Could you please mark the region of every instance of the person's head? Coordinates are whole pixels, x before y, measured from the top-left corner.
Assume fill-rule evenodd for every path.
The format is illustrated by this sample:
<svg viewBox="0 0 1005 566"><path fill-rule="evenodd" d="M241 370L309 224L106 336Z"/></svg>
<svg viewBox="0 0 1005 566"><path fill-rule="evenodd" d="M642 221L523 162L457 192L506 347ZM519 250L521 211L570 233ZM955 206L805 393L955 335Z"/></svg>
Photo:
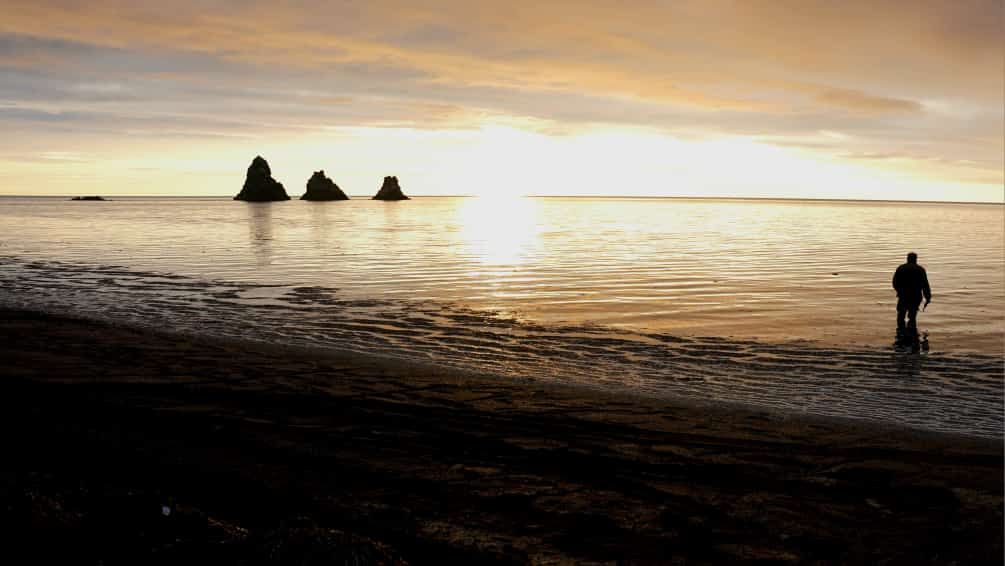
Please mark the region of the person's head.
<svg viewBox="0 0 1005 566"><path fill-rule="evenodd" d="M907 254L907 262L912 264L917 263L917 255L915 252L911 252Z"/></svg>

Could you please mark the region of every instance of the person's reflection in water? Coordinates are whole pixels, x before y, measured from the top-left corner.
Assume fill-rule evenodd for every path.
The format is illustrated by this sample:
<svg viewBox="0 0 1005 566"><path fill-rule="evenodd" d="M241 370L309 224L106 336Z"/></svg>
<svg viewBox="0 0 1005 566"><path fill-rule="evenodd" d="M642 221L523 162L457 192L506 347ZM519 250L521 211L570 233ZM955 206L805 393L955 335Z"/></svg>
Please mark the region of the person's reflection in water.
<svg viewBox="0 0 1005 566"><path fill-rule="evenodd" d="M259 267L263 267L271 264L273 251L271 242L273 238L272 225L272 203L248 203L249 215L249 237L252 251Z"/></svg>
<svg viewBox="0 0 1005 566"><path fill-rule="evenodd" d="M924 357L916 355L895 355L896 373L899 377L908 378L921 378L921 373L922 365Z"/></svg>

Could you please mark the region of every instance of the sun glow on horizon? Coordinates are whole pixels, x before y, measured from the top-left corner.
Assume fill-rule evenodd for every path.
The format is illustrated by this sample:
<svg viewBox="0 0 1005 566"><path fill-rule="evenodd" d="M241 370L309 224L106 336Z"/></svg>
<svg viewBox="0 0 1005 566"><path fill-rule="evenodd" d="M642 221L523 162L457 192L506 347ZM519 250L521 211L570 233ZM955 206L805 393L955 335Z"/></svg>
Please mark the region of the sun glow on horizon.
<svg viewBox="0 0 1005 566"><path fill-rule="evenodd" d="M312 171L323 169L351 196L368 196L375 193L384 174L398 176L407 195L528 196L636 196L822 198L913 200L963 200L1003 202L1001 184L952 182L933 176L926 163L892 169L884 160L858 161L738 136L682 139L652 129L600 126L551 133L539 123L494 119L466 127L439 129L365 127L335 128L324 135L286 136L267 141L217 142L164 153L143 147L97 148L93 154L53 151L37 163L7 164L5 174L22 178L48 178L51 182L33 194L176 195L233 195L239 190L247 164L254 155L264 155L291 197L300 194ZM841 133L824 131L817 135L827 139Z"/></svg>

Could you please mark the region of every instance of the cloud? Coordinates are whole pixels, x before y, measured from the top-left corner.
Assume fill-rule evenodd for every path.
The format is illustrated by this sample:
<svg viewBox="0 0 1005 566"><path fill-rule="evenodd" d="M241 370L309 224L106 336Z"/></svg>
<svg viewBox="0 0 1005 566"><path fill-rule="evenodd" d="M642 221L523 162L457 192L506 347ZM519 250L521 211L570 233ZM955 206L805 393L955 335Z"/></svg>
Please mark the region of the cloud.
<svg viewBox="0 0 1005 566"><path fill-rule="evenodd" d="M0 30L59 41L138 51L172 50L178 54L197 55L267 67L386 73L395 67L403 81L573 93L580 92L651 100L699 108L731 108L761 111L773 106L800 82L830 83L836 92L821 96L819 102L865 103L837 96L842 91L944 94L985 82L1001 50L994 22L966 3L955 6L945 3L874 3L746 2L638 2L628 9L620 2L512 2L505 6L446 2L423 6L383 1L330 3L320 6L301 3L242 3L239 11L226 4L205 5L181 0L170 7L94 1L84 10L77 2L10 3ZM914 99L919 97L883 95L878 98Z"/></svg>
<svg viewBox="0 0 1005 566"><path fill-rule="evenodd" d="M907 112L919 112L923 109L920 103L910 100L868 95L861 91L846 89L828 89L817 95L816 99L825 104L844 108L854 111L872 114L889 112L896 113Z"/></svg>
<svg viewBox="0 0 1005 566"><path fill-rule="evenodd" d="M107 0L30 2L6 0L0 24L0 103L19 110L0 113L0 124L76 124L98 135L233 136L280 135L350 126L461 128L509 116L557 132L593 125L652 127L679 137L746 136L842 156L901 153L956 162L969 158L992 171L1002 166L1002 6L993 0L952 3L935 0L813 2L801 0L636 2L514 1L504 3L351 1L329 3L177 0L169 4L133 3ZM843 140L816 140L821 129L846 133Z"/></svg>

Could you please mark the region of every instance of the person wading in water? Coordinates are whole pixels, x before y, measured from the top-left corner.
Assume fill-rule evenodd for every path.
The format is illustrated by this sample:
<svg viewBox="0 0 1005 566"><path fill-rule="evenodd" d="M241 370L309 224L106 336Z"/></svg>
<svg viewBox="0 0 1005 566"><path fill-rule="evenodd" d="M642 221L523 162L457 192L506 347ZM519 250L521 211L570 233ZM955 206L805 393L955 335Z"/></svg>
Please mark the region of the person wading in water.
<svg viewBox="0 0 1005 566"><path fill-rule="evenodd" d="M931 292L926 271L922 266L917 263L917 254L912 252L907 255L907 262L897 268L893 277L892 284L898 295L897 312L897 335L898 343L913 344L917 339L917 313L923 297L925 301L925 308L931 301ZM905 330L905 314L907 318L907 325Z"/></svg>

